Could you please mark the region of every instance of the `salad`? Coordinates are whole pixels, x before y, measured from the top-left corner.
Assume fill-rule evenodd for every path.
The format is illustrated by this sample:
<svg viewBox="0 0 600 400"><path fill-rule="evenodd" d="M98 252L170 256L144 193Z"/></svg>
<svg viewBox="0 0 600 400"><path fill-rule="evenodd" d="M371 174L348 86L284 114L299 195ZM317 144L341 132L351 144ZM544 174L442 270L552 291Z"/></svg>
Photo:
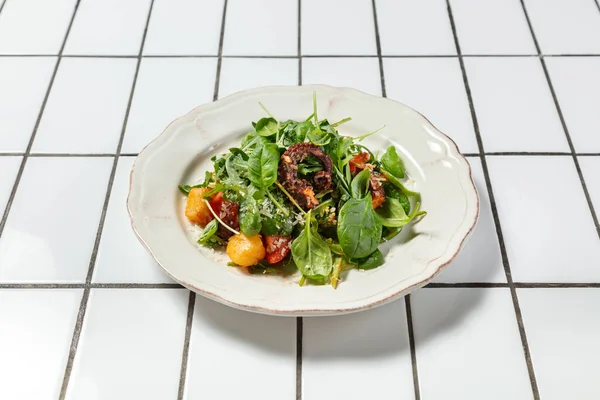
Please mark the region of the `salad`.
<svg viewBox="0 0 600 400"><path fill-rule="evenodd" d="M197 240L200 245L215 248L224 248L231 261L227 265L246 268L249 273L269 274L290 274L300 270L302 277L299 283L330 284L336 289L344 271L354 268L364 270L377 268L385 262L378 245L395 237L403 227L426 214L420 207L420 194L406 188L403 162L394 146L388 147L383 154L375 154L361 142L381 129L357 137L341 136L337 128L351 119L347 118L333 123L317 117L316 96L313 92L313 113L302 121L279 121L259 102L268 116L252 123L252 130L246 133L238 147L230 148L227 153L212 157L213 169L206 172L204 182L193 186L179 184L179 188L186 196L185 216L191 223L203 228Z"/></svg>

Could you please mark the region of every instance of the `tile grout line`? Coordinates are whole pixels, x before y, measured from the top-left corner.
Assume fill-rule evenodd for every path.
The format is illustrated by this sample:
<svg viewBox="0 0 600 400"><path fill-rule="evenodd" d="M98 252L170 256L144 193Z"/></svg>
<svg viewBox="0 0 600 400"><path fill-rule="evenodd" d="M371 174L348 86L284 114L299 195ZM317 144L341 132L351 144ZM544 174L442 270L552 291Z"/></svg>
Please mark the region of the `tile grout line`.
<svg viewBox="0 0 600 400"><path fill-rule="evenodd" d="M223 56L222 56L224 40L224 36L226 21L227 6L228 0L224 0L222 17L218 51L216 73L213 100L214 101L218 100L219 91L221 70L222 64L222 60Z"/></svg>
<svg viewBox="0 0 600 400"><path fill-rule="evenodd" d="M559 103L558 98L551 79L544 57L542 55L541 48L538 41L530 18L525 4L523 0L521 0L521 5L531 34L533 39L544 74L557 112L567 141L570 149L570 154L572 157L589 209L599 240L600 238L600 223L585 181L572 139Z"/></svg>
<svg viewBox="0 0 600 400"><path fill-rule="evenodd" d="M74 361L76 354L90 295L91 283L103 230L104 225L116 173L119 158L125 135L128 120L138 78L141 61L151 15L153 10L154 0L151 0L145 25L138 55L137 62L127 106L123 121L123 124L110 175L108 181L107 190L95 240L93 249L91 255L82 298L74 330L60 393L59 400L64 400L66 396Z"/></svg>
<svg viewBox="0 0 600 400"><path fill-rule="evenodd" d="M418 375L418 370L412 320L412 314L410 300L410 294L405 297L406 316L407 326L411 355L411 360L415 400L420 400L420 391ZM377 56L379 65L381 90L382 97L387 98L384 70L378 20L376 4L376 0L372 0L372 8L373 14Z"/></svg>
<svg viewBox="0 0 600 400"><path fill-rule="evenodd" d="M184 287L176 283L93 283L89 284L83 283L0 283L0 289L84 289L88 287L91 289L183 289Z"/></svg>
<svg viewBox="0 0 600 400"><path fill-rule="evenodd" d="M303 317L297 317L296 320L296 400L302 400L303 396L302 389L303 377L302 379L303 356Z"/></svg>
<svg viewBox="0 0 600 400"><path fill-rule="evenodd" d="M410 294L405 296L405 304L407 323L407 327L411 357L412 370L413 376L413 384L414 388L415 400L420 400L421 397L420 392L420 386L419 381L417 364L416 347L412 315L411 298Z"/></svg>
<svg viewBox="0 0 600 400"><path fill-rule="evenodd" d="M1 238L19 185L30 153L48 100L62 59L62 55L78 9L79 8L80 0L76 1L71 18L57 56L55 55L51 57L57 57L56 63L37 117L28 143L16 177L3 214L0 220L0 238ZM4 6L8 0L6 0L2 6Z"/></svg>
<svg viewBox="0 0 600 400"><path fill-rule="evenodd" d="M301 16L302 9L302 5L301 0L298 0L298 5L297 10L298 16L297 39L297 43L298 73L298 85L301 86L302 84L302 45L301 47L302 41L302 31L301 27L302 21L302 14Z"/></svg>
<svg viewBox="0 0 600 400"><path fill-rule="evenodd" d="M511 295L525 360L529 376L533 396L535 400L539 400L540 396L526 333L516 289L513 280L507 253L503 237L503 233L490 177L482 139L471 91L461 50L451 6L450 0L446 0L447 11L450 22L462 75L468 100L481 161L483 171L489 198L500 249L507 282Z"/></svg>
<svg viewBox="0 0 600 400"><path fill-rule="evenodd" d="M31 290L40 289L44 290L53 289L85 289L87 285L91 289L127 289L131 290L140 289L186 289L177 283L92 283L88 285L84 283L55 283L47 282L45 283L0 283L0 290ZM559 288L563 289L586 288L600 288L600 282L513 282L515 287L521 289L536 289ZM500 282L431 282L423 287L423 289L456 288L509 288L509 284Z"/></svg>
<svg viewBox="0 0 600 400"><path fill-rule="evenodd" d="M406 316L411 356L411 360L415 400L420 400L420 391L418 375L418 368L416 354L415 338L412 321L412 313L410 299L410 294L405 297ZM382 97L387 98L382 52L376 4L376 0L372 0L373 15L377 55L380 73L380 80Z"/></svg>
<svg viewBox="0 0 600 400"><path fill-rule="evenodd" d="M0 3L0 14L1 14L4 8L4 7L9 0L5 0L1 5Z"/></svg>
<svg viewBox="0 0 600 400"><path fill-rule="evenodd" d="M178 400L183 400L185 393L190 343L191 333L193 326L193 319L196 300L196 293L190 290L187 314L184 340L182 352L182 358L180 370L180 374L177 397ZM219 36L217 64L213 97L213 102L218 99L222 61L222 55L226 20L227 4L227 0L224 0L220 34Z"/></svg>
<svg viewBox="0 0 600 400"><path fill-rule="evenodd" d="M73 157L85 158L100 157L115 157L116 153L29 153L28 158L50 158ZM570 156L573 154L569 152L487 152L484 156ZM21 157L26 154L23 152L0 152L0 157ZM581 153L574 153L579 157L596 157L600 156L600 152L596 153L583 152ZM477 152L464 152L463 155L467 157L479 157L482 155ZM120 153L118 157L137 157L139 153Z"/></svg>
<svg viewBox="0 0 600 400"><path fill-rule="evenodd" d="M538 54L463 54L462 58L527 58L540 57ZM458 58L458 55L446 54L389 54L380 56L384 59L387 58ZM308 54L300 56L303 58L378 58L378 55L362 54ZM296 55L222 55L221 58L255 59L295 59L300 58ZM195 55L191 54L183 54L157 55L148 54L142 56L142 59L162 58L166 59L173 58L218 58L218 55L200 54ZM123 55L91 54L87 55L81 54L69 54L61 56L64 58L93 58L138 59L137 55ZM600 53L596 54L590 53L571 53L569 54L542 54L541 57L547 58L576 57L600 57ZM20 54L0 54L0 58L43 58L56 57L56 54Z"/></svg>
<svg viewBox="0 0 600 400"><path fill-rule="evenodd" d="M303 317L297 317L296 320L296 400L303 400L303 321ZM302 33L301 25L302 21L302 7L301 0L298 0L298 56L298 86L302 86L303 76L302 49L301 45Z"/></svg>
<svg viewBox="0 0 600 400"><path fill-rule="evenodd" d="M190 342L192 326L193 326L193 318L195 306L196 298L196 293L190 290L189 295L189 300L186 323L184 341L182 353L182 362L180 372L180 377L179 384L177 400L183 400L185 391L189 353Z"/></svg>
<svg viewBox="0 0 600 400"><path fill-rule="evenodd" d="M377 14L376 1L372 0L373 17L374 21L374 27L376 43L377 56L379 65L381 85L382 97L387 97L386 90L384 71L382 55L381 44Z"/></svg>

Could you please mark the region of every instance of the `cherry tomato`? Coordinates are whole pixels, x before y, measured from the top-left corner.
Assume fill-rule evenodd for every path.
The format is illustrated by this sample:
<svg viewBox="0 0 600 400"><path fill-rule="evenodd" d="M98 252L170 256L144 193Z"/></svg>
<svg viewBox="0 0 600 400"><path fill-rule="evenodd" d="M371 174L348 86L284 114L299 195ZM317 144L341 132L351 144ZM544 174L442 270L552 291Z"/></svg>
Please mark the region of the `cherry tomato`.
<svg viewBox="0 0 600 400"><path fill-rule="evenodd" d="M264 239L266 250L266 260L271 264L275 264L279 262L285 258L289 254L290 250L290 245L292 240L292 236L265 236Z"/></svg>
<svg viewBox="0 0 600 400"><path fill-rule="evenodd" d="M209 202L210 205L213 211L217 214L220 212L222 203L223 203L223 196L221 192L218 192Z"/></svg>
<svg viewBox="0 0 600 400"><path fill-rule="evenodd" d="M350 171L353 176L357 171L357 167L363 167L365 163L369 160L370 156L371 155L367 152L363 152L358 154L351 159L349 163L350 167Z"/></svg>

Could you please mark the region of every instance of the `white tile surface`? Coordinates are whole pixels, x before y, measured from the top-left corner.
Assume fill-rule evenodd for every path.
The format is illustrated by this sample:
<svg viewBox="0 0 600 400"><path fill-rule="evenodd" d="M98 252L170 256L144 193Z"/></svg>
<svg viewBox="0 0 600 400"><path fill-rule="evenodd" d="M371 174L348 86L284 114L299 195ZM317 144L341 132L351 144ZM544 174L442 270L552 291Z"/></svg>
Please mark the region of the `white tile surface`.
<svg viewBox="0 0 600 400"><path fill-rule="evenodd" d="M600 157L589 157L578 157L578 160L583 173L587 188L597 216L600 220Z"/></svg>
<svg viewBox="0 0 600 400"><path fill-rule="evenodd" d="M522 156L512 157L488 157L488 165L514 281L570 282L597 282L600 278L600 271L597 260L600 259L600 244L581 185L572 158L568 156L557 157L549 156Z"/></svg>
<svg viewBox="0 0 600 400"><path fill-rule="evenodd" d="M527 332L529 346L541 398L551 400L574 399L593 399L600 398L600 387L597 380L597 367L600 354L600 343L597 338L600 327L600 315L597 307L600 302L600 289L562 289L524 289L518 291L524 324Z"/></svg>
<svg viewBox="0 0 600 400"><path fill-rule="evenodd" d="M0 60L0 151L13 152L24 152L28 144L38 116L53 73L56 61L55 57L42 58L26 57L13 58L5 57Z"/></svg>
<svg viewBox="0 0 600 400"><path fill-rule="evenodd" d="M383 55L435 55L456 54L456 50L445 0L427 0L423 1L399 0L377 0L376 4L381 45Z"/></svg>
<svg viewBox="0 0 600 400"><path fill-rule="evenodd" d="M298 61L293 59L259 59L237 58L227 58L222 60L222 65L219 84L218 97L220 98L239 91L263 86L276 85L289 85L293 86L298 84Z"/></svg>
<svg viewBox="0 0 600 400"><path fill-rule="evenodd" d="M412 296L413 324L414 329L421 395L423 399L445 399L528 400L532 398L532 392L510 292L508 289L447 289L426 289L415 292Z"/></svg>
<svg viewBox="0 0 600 400"><path fill-rule="evenodd" d="M126 201L129 190L130 173L135 157L119 157L117 169L108 208L94 271L93 282L100 282L119 283L123 282L144 283L169 283L173 282L152 258L136 237L132 229L126 206Z"/></svg>
<svg viewBox="0 0 600 400"><path fill-rule="evenodd" d="M199 399L236 399L243 398L268 400L295 399L296 379L296 319L267 316L236 310L197 295L190 344L190 349L184 398L188 400Z"/></svg>
<svg viewBox="0 0 600 400"><path fill-rule="evenodd" d="M150 5L150 0L130 0L126 1L116 0L82 0L72 27L64 52L66 54L103 55L138 55Z"/></svg>
<svg viewBox="0 0 600 400"><path fill-rule="evenodd" d="M466 58L465 63L483 142L486 151L569 151L568 144L546 79L540 61L536 58Z"/></svg>
<svg viewBox="0 0 600 400"><path fill-rule="evenodd" d="M449 58L389 58L384 60L384 67L387 95L388 97L401 102L424 114L436 127L456 141L462 152L477 152L478 150L464 84L458 60Z"/></svg>
<svg viewBox="0 0 600 400"><path fill-rule="evenodd" d="M74 327L81 297L81 290L52 289L48 290L8 290L0 291L0 352L0 378L0 399L21 399L54 400L58 398L64 374ZM31 383L34 376L35 383Z"/></svg>
<svg viewBox="0 0 600 400"><path fill-rule="evenodd" d="M21 163L22 157L0 157L0 215L3 215L6 205L15 182L15 180L19 167Z"/></svg>
<svg viewBox="0 0 600 400"><path fill-rule="evenodd" d="M379 63L377 58L334 58L305 58L302 62L302 84L323 84L344 87L351 87L377 96L381 96L381 83Z"/></svg>
<svg viewBox="0 0 600 400"><path fill-rule="evenodd" d="M30 158L27 163L3 233L0 239L0 282L81 282L85 280L94 243L113 159L108 158Z"/></svg>
<svg viewBox="0 0 600 400"><path fill-rule="evenodd" d="M32 152L54 153L114 153L117 147L130 94L134 74L137 61L133 59L85 58L63 58L60 65L32 148Z"/></svg>
<svg viewBox="0 0 600 400"><path fill-rule="evenodd" d="M472 0L451 0L452 10L462 54L537 54L535 46L521 5L519 0L491 0L486 1Z"/></svg>
<svg viewBox="0 0 600 400"><path fill-rule="evenodd" d="M302 37L302 55L377 55L376 39L372 4L371 0L347 0L342 3L335 0L302 0L302 19L301 23Z"/></svg>
<svg viewBox="0 0 600 400"><path fill-rule="evenodd" d="M170 122L188 112L195 107L212 100L216 67L216 59L210 59L175 58L176 59L144 59L141 64L125 135L122 152L127 153L136 153L162 132Z"/></svg>
<svg viewBox="0 0 600 400"><path fill-rule="evenodd" d="M155 0L153 7L144 49L144 54L153 55L217 55L218 49L223 9L223 0Z"/></svg>
<svg viewBox="0 0 600 400"><path fill-rule="evenodd" d="M74 11L76 0L55 0L51 1L41 0L12 0L6 3L0 15L0 54L58 54L63 42Z"/></svg>
<svg viewBox="0 0 600 400"><path fill-rule="evenodd" d="M159 399L175 399L177 395L185 330L188 299L188 291L177 289L160 290L156 289L93 289L91 293L66 398L69 400L94 399L128 400L134 398Z"/></svg>
<svg viewBox="0 0 600 400"><path fill-rule="evenodd" d="M506 277L503 266L496 229L492 213L486 184L480 160L478 157L469 157L467 161L471 164L473 178L479 195L480 203L480 215L474 231L455 260L450 264L435 278L434 282L506 282Z"/></svg>
<svg viewBox="0 0 600 400"><path fill-rule="evenodd" d="M226 22L224 34L223 55L298 55L298 30L297 26L298 14L298 0L255 0L251 1L241 0L229 0L227 5Z"/></svg>
<svg viewBox="0 0 600 400"><path fill-rule="evenodd" d="M303 399L308 400L315 400L339 398L349 400L372 398L383 399L414 399L412 368L404 303L403 298L372 310L349 315L324 318L305 318L303 324Z"/></svg>
<svg viewBox="0 0 600 400"><path fill-rule="evenodd" d="M600 73L600 57L567 57L561 58L549 57L545 58L547 67L564 117L575 148L577 152L600 152L600 113L597 112L600 108Z"/></svg>
<svg viewBox="0 0 600 400"><path fill-rule="evenodd" d="M544 54L600 53L600 13L594 1L584 0L524 0L538 41Z"/></svg>

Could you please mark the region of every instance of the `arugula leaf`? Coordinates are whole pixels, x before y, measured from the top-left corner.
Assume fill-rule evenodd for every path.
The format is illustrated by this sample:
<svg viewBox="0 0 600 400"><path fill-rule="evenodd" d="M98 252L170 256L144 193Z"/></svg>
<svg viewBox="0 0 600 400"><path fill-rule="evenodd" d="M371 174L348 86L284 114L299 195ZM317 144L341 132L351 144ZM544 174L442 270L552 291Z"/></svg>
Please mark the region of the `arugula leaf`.
<svg viewBox="0 0 600 400"><path fill-rule="evenodd" d="M407 215L399 200L392 198L387 198L385 202L376 210L376 214L380 223L384 226L394 228L399 228L404 226L411 222L416 216L421 214L423 212L419 212L420 203L415 204L415 208L411 214Z"/></svg>
<svg viewBox="0 0 600 400"><path fill-rule="evenodd" d="M230 148L229 151L235 156L239 156L245 161L247 161L249 157L242 149L238 148Z"/></svg>
<svg viewBox="0 0 600 400"><path fill-rule="evenodd" d="M355 176L351 183L351 191L352 197L358 199L362 199L368 192L370 177L370 170L365 168L365 169Z"/></svg>
<svg viewBox="0 0 600 400"><path fill-rule="evenodd" d="M303 162L298 164L298 172L302 175L307 175L323 170L323 167L321 163L315 158L311 156L308 156Z"/></svg>
<svg viewBox="0 0 600 400"><path fill-rule="evenodd" d="M239 219L240 229L246 236L251 237L256 235L261 231L262 225L261 218L257 202L252 196L246 196L241 203L239 210Z"/></svg>
<svg viewBox="0 0 600 400"><path fill-rule="evenodd" d="M216 219L213 219L206 225L201 234L197 242L204 245L208 243L208 242L216 233L218 229L218 223Z"/></svg>
<svg viewBox="0 0 600 400"><path fill-rule="evenodd" d="M182 193L188 195L192 188L200 188L207 187L210 182L212 178L212 174L210 171L206 171L205 174L205 178L204 183L191 186L189 185L178 185L178 187Z"/></svg>
<svg viewBox="0 0 600 400"><path fill-rule="evenodd" d="M350 151L354 143L353 138L349 137L341 137L337 143L337 147L335 150L335 156L337 164L339 169L341 169L353 158L353 154Z"/></svg>
<svg viewBox="0 0 600 400"><path fill-rule="evenodd" d="M279 158L279 150L277 144L268 143L256 148L254 152L249 156L248 163L248 172L249 178L253 185L260 189L265 189L271 186L276 181Z"/></svg>
<svg viewBox="0 0 600 400"><path fill-rule="evenodd" d="M318 224L312 219L311 209L306 216L306 223L300 235L292 242L291 251L294 261L304 277L312 280L321 282L327 279L333 268L331 251L328 245L318 233Z"/></svg>
<svg viewBox="0 0 600 400"><path fill-rule="evenodd" d="M384 259L383 255L379 249L376 249L373 253L366 257L358 260L352 260L358 263L358 269L367 270L376 268L384 264Z"/></svg>
<svg viewBox="0 0 600 400"><path fill-rule="evenodd" d="M398 178L404 178L404 167L403 162L394 146L389 146L384 154L381 159L381 166L385 169L391 174Z"/></svg>
<svg viewBox="0 0 600 400"><path fill-rule="evenodd" d="M195 188L199 188L204 187L201 183L197 185L192 186L188 185L178 185L178 187L183 194L189 195L191 189Z"/></svg>
<svg viewBox="0 0 600 400"><path fill-rule="evenodd" d="M382 229L382 225L372 207L372 202L370 192L366 196L361 199L353 198L349 199L341 208L338 217L337 233L340 245L346 255L350 258L365 258L376 250L381 240Z"/></svg>
<svg viewBox="0 0 600 400"><path fill-rule="evenodd" d="M235 156L233 154L229 154L226 158L225 163L225 169L227 174L227 178L222 180L228 184L234 186L245 186L245 182L241 178L236 167L234 160Z"/></svg>
<svg viewBox="0 0 600 400"><path fill-rule="evenodd" d="M309 140L311 142L317 146L324 146L328 144L331 140L331 139L330 135L326 132L325 132L318 128L316 128L308 133L307 137Z"/></svg>
<svg viewBox="0 0 600 400"><path fill-rule="evenodd" d="M273 118L261 118L256 124L255 129L257 133L261 136L266 137L271 136L279 132L279 123Z"/></svg>

